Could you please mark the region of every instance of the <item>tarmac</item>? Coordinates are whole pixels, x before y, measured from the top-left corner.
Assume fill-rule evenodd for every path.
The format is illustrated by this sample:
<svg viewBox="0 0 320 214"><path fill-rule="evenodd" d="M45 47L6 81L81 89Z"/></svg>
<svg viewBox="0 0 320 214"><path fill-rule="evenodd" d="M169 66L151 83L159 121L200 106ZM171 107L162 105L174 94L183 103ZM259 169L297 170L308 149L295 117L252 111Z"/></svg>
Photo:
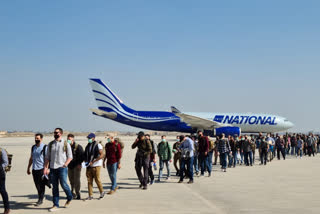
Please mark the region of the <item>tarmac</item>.
<svg viewBox="0 0 320 214"><path fill-rule="evenodd" d="M196 213L220 214L237 213L320 213L320 167L320 156L299 158L288 156L287 160L275 160L265 166L259 166L258 157L253 167L238 166L221 173L220 166L215 166L212 177L195 177L194 184L187 184L187 180L182 184L178 184L178 177L174 176L176 172L171 164L171 171L172 175L169 181L164 180L160 183L155 183L146 190L140 190L134 167L134 159L136 150L131 150L131 145L136 137L120 136L125 145L122 162L122 167L118 172L118 184L121 188L112 196L107 195L102 199L98 201L99 193L94 182L94 201L85 201L73 200L70 207L58 209L58 213L74 214L89 213L167 213L177 214ZM40 208L33 205L37 200L36 188L33 183L32 175L27 175L27 167L32 145L34 141L33 137L10 138L0 138L0 147L4 148L13 155L12 171L7 173L6 185L11 205L12 213L30 214L47 213L52 204L52 195L50 189L46 189L46 200ZM87 182L84 168L81 175L82 186L81 190L82 198L88 197ZM110 182L107 170L103 168L101 177L105 191L109 190ZM60 187L60 207L67 201L64 193ZM76 137L76 142L86 146L86 137ZM44 140L46 144L53 139L45 136ZM174 137L168 138L171 147L174 142ZM160 136L151 138L156 142L160 141ZM1 210L4 205L0 202ZM163 173L166 175L166 168Z"/></svg>

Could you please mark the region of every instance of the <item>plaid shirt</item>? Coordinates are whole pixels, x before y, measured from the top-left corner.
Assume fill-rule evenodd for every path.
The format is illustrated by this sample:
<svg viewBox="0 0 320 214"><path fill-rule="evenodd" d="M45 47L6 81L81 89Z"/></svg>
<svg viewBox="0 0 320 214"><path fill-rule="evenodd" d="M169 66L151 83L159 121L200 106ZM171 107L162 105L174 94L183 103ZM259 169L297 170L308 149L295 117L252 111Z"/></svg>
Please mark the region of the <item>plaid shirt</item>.
<svg viewBox="0 0 320 214"><path fill-rule="evenodd" d="M227 153L231 151L231 149L228 139L221 139L220 138L219 143L218 149L219 153Z"/></svg>

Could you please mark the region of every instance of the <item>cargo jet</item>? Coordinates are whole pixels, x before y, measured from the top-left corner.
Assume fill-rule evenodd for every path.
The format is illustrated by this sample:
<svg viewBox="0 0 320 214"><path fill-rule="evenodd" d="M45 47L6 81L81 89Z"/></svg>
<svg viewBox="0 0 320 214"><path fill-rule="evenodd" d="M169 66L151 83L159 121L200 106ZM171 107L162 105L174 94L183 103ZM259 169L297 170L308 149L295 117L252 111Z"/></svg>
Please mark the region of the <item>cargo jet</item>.
<svg viewBox="0 0 320 214"><path fill-rule="evenodd" d="M223 133L226 135L241 135L241 133L256 133L260 132L265 133L283 132L293 127L293 123L286 119L286 118L274 115L262 114L240 113L192 113L182 112L172 106L171 108L171 112L163 111L137 111L127 107L117 95L111 91L111 89L99 79L90 79L90 82L95 99L97 103L98 109L90 109L94 115L113 120L120 123L139 128L158 131L170 131L188 133L194 133L200 130L204 131L207 135L216 136Z"/></svg>

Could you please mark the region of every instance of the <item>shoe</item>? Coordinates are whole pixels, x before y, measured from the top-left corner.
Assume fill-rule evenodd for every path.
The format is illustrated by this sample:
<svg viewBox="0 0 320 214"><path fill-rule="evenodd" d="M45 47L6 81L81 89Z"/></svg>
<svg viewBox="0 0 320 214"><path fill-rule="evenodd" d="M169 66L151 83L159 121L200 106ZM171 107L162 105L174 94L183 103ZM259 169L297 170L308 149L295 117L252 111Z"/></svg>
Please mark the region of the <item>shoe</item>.
<svg viewBox="0 0 320 214"><path fill-rule="evenodd" d="M170 180L170 176L166 178L166 180Z"/></svg>
<svg viewBox="0 0 320 214"><path fill-rule="evenodd" d="M74 198L77 200L81 200L81 196L79 195L78 195Z"/></svg>
<svg viewBox="0 0 320 214"><path fill-rule="evenodd" d="M154 184L154 180L151 180L150 185Z"/></svg>
<svg viewBox="0 0 320 214"><path fill-rule="evenodd" d="M58 210L59 208L55 206L54 206L50 208L49 211L50 212L54 212Z"/></svg>
<svg viewBox="0 0 320 214"><path fill-rule="evenodd" d="M193 184L194 183L193 180L189 180L188 183L189 184Z"/></svg>
<svg viewBox="0 0 320 214"><path fill-rule="evenodd" d="M199 174L199 172L196 172L197 177Z"/></svg>
<svg viewBox="0 0 320 214"><path fill-rule="evenodd" d="M210 174L209 172L208 177L211 177L211 173Z"/></svg>
<svg viewBox="0 0 320 214"><path fill-rule="evenodd" d="M139 188L143 188L143 185L141 184L140 183Z"/></svg>
<svg viewBox="0 0 320 214"><path fill-rule="evenodd" d="M9 214L11 210L9 209L5 209L4 214Z"/></svg>
<svg viewBox="0 0 320 214"><path fill-rule="evenodd" d="M86 198L85 201L89 200L93 200L93 198L94 197L90 196Z"/></svg>
<svg viewBox="0 0 320 214"><path fill-rule="evenodd" d="M144 185L143 190L147 190L148 189L146 185L145 187Z"/></svg>
<svg viewBox="0 0 320 214"><path fill-rule="evenodd" d="M183 183L183 181L181 180L179 180L178 183Z"/></svg>
<svg viewBox="0 0 320 214"><path fill-rule="evenodd" d="M115 193L115 191L113 190L111 190L106 194L111 195Z"/></svg>
<svg viewBox="0 0 320 214"><path fill-rule="evenodd" d="M179 171L177 171L176 174L176 176L179 176Z"/></svg>
<svg viewBox="0 0 320 214"><path fill-rule="evenodd" d="M35 205L35 206L39 206L43 204L43 200L38 200L38 201Z"/></svg>
<svg viewBox="0 0 320 214"><path fill-rule="evenodd" d="M69 207L69 205L70 205L72 200L67 200L67 202L65 204L65 208Z"/></svg>
<svg viewBox="0 0 320 214"><path fill-rule="evenodd" d="M100 195L99 199L100 199L104 198L105 192L101 192L103 193L100 193Z"/></svg>
<svg viewBox="0 0 320 214"><path fill-rule="evenodd" d="M116 191L121 187L118 186L116 186L114 191Z"/></svg>
<svg viewBox="0 0 320 214"><path fill-rule="evenodd" d="M226 172L226 169L224 169L224 172Z"/></svg>

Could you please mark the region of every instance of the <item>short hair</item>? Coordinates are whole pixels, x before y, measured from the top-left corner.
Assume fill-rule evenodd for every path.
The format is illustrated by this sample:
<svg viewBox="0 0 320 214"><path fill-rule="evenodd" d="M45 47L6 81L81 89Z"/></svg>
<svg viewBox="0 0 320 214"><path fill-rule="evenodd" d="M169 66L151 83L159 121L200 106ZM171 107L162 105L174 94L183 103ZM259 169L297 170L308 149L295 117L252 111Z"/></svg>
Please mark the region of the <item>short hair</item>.
<svg viewBox="0 0 320 214"><path fill-rule="evenodd" d="M74 135L72 134L68 134L67 138L72 137L70 138L74 138Z"/></svg>
<svg viewBox="0 0 320 214"><path fill-rule="evenodd" d="M61 133L62 135L63 133L63 129L61 128L55 128L55 130L59 130Z"/></svg>
<svg viewBox="0 0 320 214"><path fill-rule="evenodd" d="M162 135L161 138L166 137L166 135Z"/></svg>
<svg viewBox="0 0 320 214"><path fill-rule="evenodd" d="M151 135L147 134L144 136L151 137L149 136Z"/></svg>
<svg viewBox="0 0 320 214"><path fill-rule="evenodd" d="M36 132L35 137L40 136L41 139L43 139L43 134L39 133L37 133Z"/></svg>

